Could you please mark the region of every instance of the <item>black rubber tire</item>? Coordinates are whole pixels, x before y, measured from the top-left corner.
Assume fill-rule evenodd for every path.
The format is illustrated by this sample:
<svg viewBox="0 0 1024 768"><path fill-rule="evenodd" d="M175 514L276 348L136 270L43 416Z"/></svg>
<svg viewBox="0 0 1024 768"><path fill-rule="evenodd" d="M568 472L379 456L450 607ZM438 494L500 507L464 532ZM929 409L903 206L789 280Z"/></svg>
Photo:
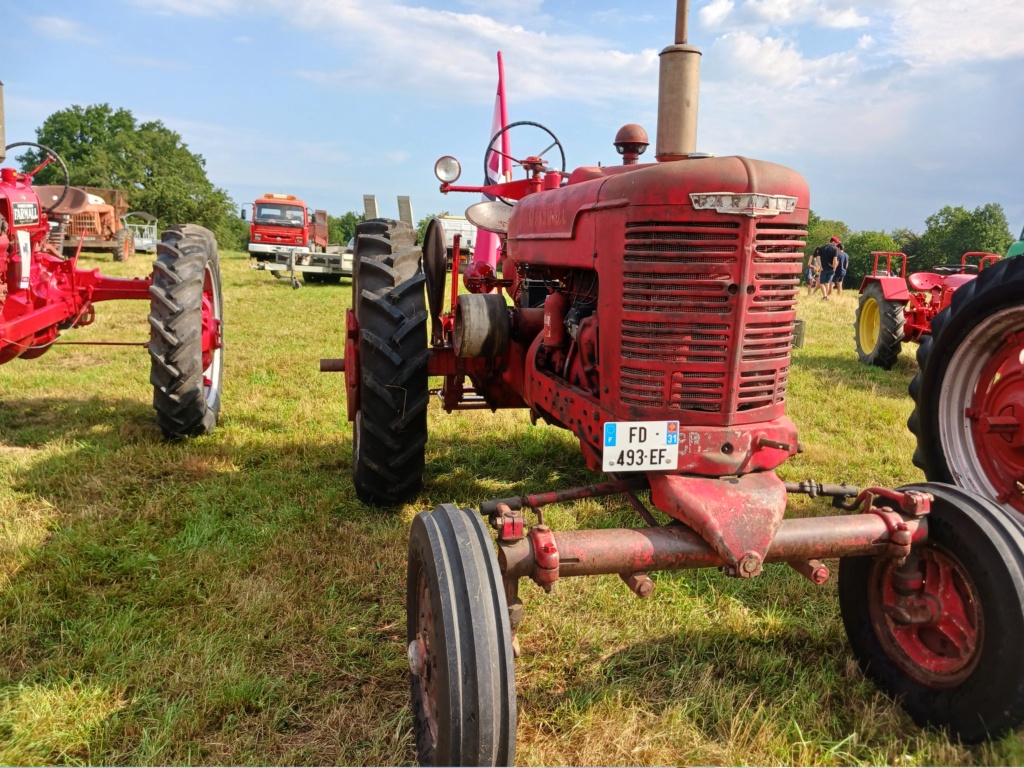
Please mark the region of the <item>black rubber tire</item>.
<svg viewBox="0 0 1024 768"><path fill-rule="evenodd" d="M904 332L904 303L885 299L881 285L877 281L866 284L860 296L854 326L855 333L854 338L860 363L883 368L887 370L892 368L900 354ZM877 308L878 318L877 334L873 334L861 323L867 324L873 315L872 306ZM873 336L874 344L867 338Z"/></svg>
<svg viewBox="0 0 1024 768"><path fill-rule="evenodd" d="M359 357L360 361L359 406L354 423L353 480L357 494L364 503L388 506L400 504L415 498L422 486L427 435L428 380L425 293L420 250L412 244L406 224L391 221L382 234L360 234L357 238L355 270L359 287L353 306L359 325Z"/></svg>
<svg viewBox="0 0 1024 768"><path fill-rule="evenodd" d="M339 274L331 273L326 274L322 274L320 282L326 285L335 285L340 284L342 276Z"/></svg>
<svg viewBox="0 0 1024 768"><path fill-rule="evenodd" d="M964 354L995 355L999 345L973 343L960 349L973 332L983 330L997 321L998 317L1009 319L1016 332L1024 331L1024 255L997 262L979 273L977 278L964 284L954 292L950 306L932 319L931 334L923 337L917 352L919 371L910 382L909 391L915 406L906 424L918 441L912 462L923 470L928 480L952 483L994 499L998 496L992 483L978 463L976 451L950 436L953 429L962 429L963 424L953 422L949 415L970 405L964 396L962 404L947 402L952 396L950 386L956 379L949 376L965 376L961 359ZM1003 509L1014 509L1008 502ZM968 382L964 388L974 389Z"/></svg>
<svg viewBox="0 0 1024 768"><path fill-rule="evenodd" d="M118 262L130 261L135 252L134 234L127 228L123 228L114 232L112 249L113 261Z"/></svg>
<svg viewBox="0 0 1024 768"><path fill-rule="evenodd" d="M953 486L925 483L905 488L929 492L935 497L928 518L928 540L923 546L953 557L966 573L977 600L976 636L980 644L969 663L953 677L928 685L915 679L888 653L873 624L868 595L877 577L884 576L885 560L866 557L840 559L838 588L841 614L850 644L864 674L897 699L918 724L939 727L968 744L999 736L1024 722L1024 655L1020 651L1020 639L1024 630L1024 527L990 501ZM921 627L919 636L923 639L928 627ZM960 594L967 590L958 581Z"/></svg>
<svg viewBox="0 0 1024 768"><path fill-rule="evenodd" d="M371 240L366 242L369 247L360 248L360 240L364 237L376 236L385 238L389 243L393 241L390 249L399 250L405 247L415 245L416 232L403 223L392 219L378 218L366 220L357 224L355 230L355 241L353 256L352 293L352 306L358 313L358 301L359 291L358 284L359 262L361 257L366 256L376 259L380 250L379 245L370 245Z"/></svg>
<svg viewBox="0 0 1024 768"><path fill-rule="evenodd" d="M158 245L151 286L150 339L151 374L157 422L166 438L173 439L210 434L216 426L220 408L223 373L223 305L218 251L214 234L201 226L188 224L169 227L163 232ZM210 363L204 367L203 356L204 293L212 306L211 318L218 326L218 344L210 354Z"/></svg>
<svg viewBox="0 0 1024 768"><path fill-rule="evenodd" d="M418 636L424 635L424 645L428 650L421 674L410 674L411 702L418 761L423 765L513 766L517 720L513 651L505 591L489 531L480 516L473 511L447 504L417 515L411 524L407 576L407 640L411 649ZM425 710L424 690L437 706L431 719ZM436 741L431 734L430 720L436 724Z"/></svg>

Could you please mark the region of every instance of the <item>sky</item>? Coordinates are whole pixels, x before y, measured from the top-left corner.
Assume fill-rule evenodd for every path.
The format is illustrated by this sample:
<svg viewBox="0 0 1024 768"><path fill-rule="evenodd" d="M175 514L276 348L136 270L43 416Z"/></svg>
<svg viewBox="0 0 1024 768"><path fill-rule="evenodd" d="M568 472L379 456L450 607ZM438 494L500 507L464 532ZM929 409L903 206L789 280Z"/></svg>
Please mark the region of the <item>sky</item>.
<svg viewBox="0 0 1024 768"><path fill-rule="evenodd" d="M6 142L32 140L47 115L70 106L104 103L129 109L139 121L160 120L205 160L208 177L241 205L266 192L294 194L333 215L362 210L363 194L376 194L381 214L397 217L397 195L410 195L416 219L437 212L462 213L477 197L440 194L432 165L443 154L458 156L464 169L462 183L480 184L494 106L497 50L504 56L509 119L541 122L564 144L568 167L619 163L611 141L620 125L639 122L656 142L658 51L673 43L675 3L671 0L109 0L52 0L46 4L0 0L7 58L0 70L6 100ZM812 209L822 218L843 220L852 230L925 229L925 219L945 206L1002 205L1015 236L1024 225L1024 4L1018 0L691 0L688 42L702 51L697 150L718 155L742 155L787 165L808 178ZM540 151L517 144L513 133L513 155Z"/></svg>

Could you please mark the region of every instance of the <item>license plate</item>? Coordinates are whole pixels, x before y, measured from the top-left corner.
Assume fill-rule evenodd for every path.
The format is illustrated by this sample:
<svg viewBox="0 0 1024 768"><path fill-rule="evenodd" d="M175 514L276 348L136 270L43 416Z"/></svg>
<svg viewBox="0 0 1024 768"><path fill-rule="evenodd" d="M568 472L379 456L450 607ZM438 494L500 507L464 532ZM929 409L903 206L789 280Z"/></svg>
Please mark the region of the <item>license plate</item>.
<svg viewBox="0 0 1024 768"><path fill-rule="evenodd" d="M679 421L643 421L639 422L606 422L604 426L603 471L614 472L660 470L672 470L678 467L678 447Z"/></svg>

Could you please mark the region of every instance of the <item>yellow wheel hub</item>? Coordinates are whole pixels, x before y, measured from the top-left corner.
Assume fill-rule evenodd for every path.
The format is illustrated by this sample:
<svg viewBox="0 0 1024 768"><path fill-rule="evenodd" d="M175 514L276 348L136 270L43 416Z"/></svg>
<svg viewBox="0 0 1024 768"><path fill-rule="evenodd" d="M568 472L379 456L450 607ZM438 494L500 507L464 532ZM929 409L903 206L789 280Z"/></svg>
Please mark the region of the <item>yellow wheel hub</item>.
<svg viewBox="0 0 1024 768"><path fill-rule="evenodd" d="M879 336L881 323L880 310L876 299L868 297L865 301L861 309L859 328L859 340L862 352L869 354L875 349Z"/></svg>

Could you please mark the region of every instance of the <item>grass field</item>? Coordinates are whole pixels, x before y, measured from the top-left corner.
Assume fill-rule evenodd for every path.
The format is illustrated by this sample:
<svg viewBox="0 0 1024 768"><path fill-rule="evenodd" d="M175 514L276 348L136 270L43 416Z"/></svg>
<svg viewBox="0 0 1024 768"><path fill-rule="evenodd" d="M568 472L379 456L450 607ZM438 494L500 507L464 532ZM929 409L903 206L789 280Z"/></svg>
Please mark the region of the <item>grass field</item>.
<svg viewBox="0 0 1024 768"><path fill-rule="evenodd" d="M425 487L418 501L395 513L361 507L350 481L351 442L342 375L318 373L318 358L340 356L350 285L291 288L249 268L242 253L224 253L226 339L223 420L213 437L164 445L153 422L148 355L141 347L61 346L39 359L0 366L0 764L401 764L413 761L404 637L405 555L409 520L420 510L447 501L469 506L488 498L569 487L592 481L573 439L553 427L532 427L524 412L446 414L432 403ZM860 675L841 628L833 581L819 588L780 565L749 584L706 571L659 574L652 599L637 600L616 577L561 581L549 597L526 582L518 677L518 762L525 765L588 764L1020 765L1024 760L1024 736L969 749L918 727ZM914 441L904 425L912 406L905 389L917 366L909 348L889 373L859 366L852 339L855 291L829 302L801 297L800 313L808 320L807 345L795 354L787 412L799 426L804 452L780 471L785 479L895 485L923 479L910 462ZM140 341L148 337L145 302L99 304L97 322L66 339ZM548 520L556 528L638 525L624 503L588 501L552 508ZM149 267L141 253L131 264L113 265L103 256L83 261L109 274L146 275ZM799 514L827 513L825 502L795 499L790 507Z"/></svg>

